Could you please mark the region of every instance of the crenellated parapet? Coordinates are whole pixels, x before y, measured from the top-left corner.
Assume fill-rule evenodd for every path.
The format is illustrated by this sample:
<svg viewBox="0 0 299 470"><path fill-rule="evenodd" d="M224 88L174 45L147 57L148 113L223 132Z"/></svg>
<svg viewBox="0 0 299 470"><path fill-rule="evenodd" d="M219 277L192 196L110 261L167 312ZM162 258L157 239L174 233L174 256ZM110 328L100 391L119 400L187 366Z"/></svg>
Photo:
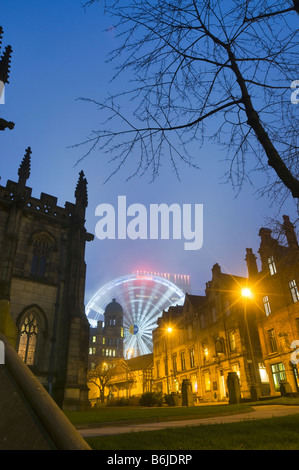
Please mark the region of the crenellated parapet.
<svg viewBox="0 0 299 470"><path fill-rule="evenodd" d="M72 218L76 217L78 212L78 204L83 217L82 222L84 221L85 210L87 206L87 181L82 171L80 172L78 181L75 192L76 202L72 203L67 201L64 205L64 207L60 207L57 203L58 199L54 196L42 192L38 198L32 196L32 188L25 185L30 176L31 154L31 149L29 146L19 167L18 174L19 178L18 182L8 180L5 186L0 186L0 204L9 205L13 202L23 206L25 213L37 215L41 217L46 217L64 223L70 222Z"/></svg>

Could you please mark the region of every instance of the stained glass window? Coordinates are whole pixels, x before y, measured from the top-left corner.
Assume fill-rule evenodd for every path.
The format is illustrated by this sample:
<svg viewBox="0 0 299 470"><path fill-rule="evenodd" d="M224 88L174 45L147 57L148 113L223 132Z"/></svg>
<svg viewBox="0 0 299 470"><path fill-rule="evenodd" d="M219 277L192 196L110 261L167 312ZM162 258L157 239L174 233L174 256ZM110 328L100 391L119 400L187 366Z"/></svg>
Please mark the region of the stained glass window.
<svg viewBox="0 0 299 470"><path fill-rule="evenodd" d="M39 331L38 323L37 319L34 313L29 313L24 319L21 328L19 341L18 354L27 365L33 365L35 360L35 356L37 343L38 329Z"/></svg>

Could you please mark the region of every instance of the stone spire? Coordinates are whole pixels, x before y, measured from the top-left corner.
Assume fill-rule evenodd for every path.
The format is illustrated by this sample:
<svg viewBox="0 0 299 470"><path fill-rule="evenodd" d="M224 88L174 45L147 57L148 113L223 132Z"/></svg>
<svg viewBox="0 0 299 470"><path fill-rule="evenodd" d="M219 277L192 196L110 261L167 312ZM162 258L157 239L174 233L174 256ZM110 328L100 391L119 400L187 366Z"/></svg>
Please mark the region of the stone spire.
<svg viewBox="0 0 299 470"><path fill-rule="evenodd" d="M30 147L28 147L18 170L19 182L23 181L25 183L29 177L30 175L30 171L31 157L32 151Z"/></svg>
<svg viewBox="0 0 299 470"><path fill-rule="evenodd" d="M2 56L0 59L0 79L4 84L9 82L8 80L10 67L12 51L12 47L10 45L6 46L6 47ZM4 28L0 27L0 51L1 49L2 40L3 34L3 29Z"/></svg>
<svg viewBox="0 0 299 470"><path fill-rule="evenodd" d="M88 204L87 185L87 181L86 179L83 171L81 171L79 175L79 179L76 188L75 192L76 204L80 203L79 204L86 208Z"/></svg>
<svg viewBox="0 0 299 470"><path fill-rule="evenodd" d="M12 50L11 46L7 46L2 56L0 56L0 98L4 92L4 88L5 84L9 83L8 80L9 75L11 58ZM0 116L0 131L4 131L7 129L13 130L15 126L14 122L8 121ZM0 53L1 51L2 40L3 34L3 29L0 25Z"/></svg>

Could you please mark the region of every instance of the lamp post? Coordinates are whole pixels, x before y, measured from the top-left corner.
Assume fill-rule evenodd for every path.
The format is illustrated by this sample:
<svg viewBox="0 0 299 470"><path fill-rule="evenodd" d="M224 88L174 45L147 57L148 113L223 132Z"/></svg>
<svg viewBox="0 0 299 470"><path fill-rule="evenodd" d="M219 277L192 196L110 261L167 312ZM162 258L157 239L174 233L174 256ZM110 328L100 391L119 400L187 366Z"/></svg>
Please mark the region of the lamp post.
<svg viewBox="0 0 299 470"><path fill-rule="evenodd" d="M166 333L164 337L165 339L165 343L166 361L165 367L166 369L167 387L167 393L169 396L169 379L168 362L168 355L167 344ZM169 326L166 330L167 333L170 333L174 330L170 327Z"/></svg>
<svg viewBox="0 0 299 470"><path fill-rule="evenodd" d="M132 358L134 351L134 349L130 348L132 349L130 349L126 351L127 361L126 374L127 390L127 400L129 397L129 380L128 369L128 365L129 353L131 353L131 357L129 358Z"/></svg>
<svg viewBox="0 0 299 470"><path fill-rule="evenodd" d="M247 299L249 299L253 298L253 294L250 288L243 288L241 292L242 298L243 296L244 308L244 318L246 329L249 344L250 352L254 375L254 383L252 383L252 375L250 374L251 389L253 387L257 393L257 389L258 383L256 369L255 364L252 345L251 336L248 324L247 315L247 302L246 304Z"/></svg>

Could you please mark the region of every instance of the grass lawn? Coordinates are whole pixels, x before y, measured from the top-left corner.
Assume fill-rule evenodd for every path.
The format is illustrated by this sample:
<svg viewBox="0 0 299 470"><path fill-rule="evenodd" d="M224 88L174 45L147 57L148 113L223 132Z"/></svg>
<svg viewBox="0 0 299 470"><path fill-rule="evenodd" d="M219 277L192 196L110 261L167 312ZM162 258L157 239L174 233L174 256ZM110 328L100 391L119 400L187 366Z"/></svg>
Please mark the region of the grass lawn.
<svg viewBox="0 0 299 470"><path fill-rule="evenodd" d="M160 407L144 408L139 406L133 407L126 406L120 407L110 407L94 408L87 411L65 411L66 417L77 427L84 426L93 426L104 423L122 421L133 421L139 422L160 420L158 421L185 419L197 419L201 417L223 416L242 412L246 413L250 411L252 405L269 405L273 404L294 405L299 405L299 398L278 397L274 399L256 402L257 403L243 403L235 405L222 404L220 405L204 405L189 407Z"/></svg>
<svg viewBox="0 0 299 470"><path fill-rule="evenodd" d="M205 425L193 427L188 427L157 431L148 431L111 436L95 437L86 439L92 449L99 450L213 450L299 450L299 415L237 423ZM156 407L152 408L132 407L106 407L79 412L64 412L70 421L77 427L90 427L106 423L160 421L203 418L217 416L222 416L239 413L247 413L251 410L251 406L280 404L287 405L299 405L299 398L278 397L279 398L251 403L244 403L236 405L223 404L219 405L203 405L191 407Z"/></svg>
<svg viewBox="0 0 299 470"><path fill-rule="evenodd" d="M93 450L145 450L237 450L299 450L299 415L292 416L266 419L267 420L249 421L237 423L205 425L187 428L179 428L168 430L124 434L116 436L108 436L89 438L86 439Z"/></svg>
<svg viewBox="0 0 299 470"><path fill-rule="evenodd" d="M249 404L231 405L223 404L225 405L216 405L185 407L161 407L143 408L139 406L135 407L106 407L79 412L66 411L65 413L68 418L76 427L84 426L95 426L96 424L130 421L138 422L151 421L161 421L185 419L197 419L201 417L218 416L224 416L230 414L246 412L250 411L251 407Z"/></svg>

